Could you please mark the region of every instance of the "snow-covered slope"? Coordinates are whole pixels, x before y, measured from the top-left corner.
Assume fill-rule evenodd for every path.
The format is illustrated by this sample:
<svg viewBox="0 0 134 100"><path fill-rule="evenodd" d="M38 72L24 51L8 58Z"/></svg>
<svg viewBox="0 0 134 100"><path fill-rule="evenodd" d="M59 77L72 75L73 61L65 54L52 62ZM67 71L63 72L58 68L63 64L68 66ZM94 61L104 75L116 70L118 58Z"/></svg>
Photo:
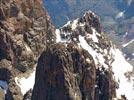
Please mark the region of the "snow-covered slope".
<svg viewBox="0 0 134 100"><path fill-rule="evenodd" d="M115 78L119 85L119 88L117 90L117 96L120 97L121 95L125 95L126 96L128 100L134 100L134 77L130 77L132 76L130 74L133 69L133 68L124 58L120 50L119 49L115 49L113 50L112 51L113 55L114 53L114 58L115 60L112 64L112 69L114 73Z"/></svg>
<svg viewBox="0 0 134 100"><path fill-rule="evenodd" d="M107 70L112 70L114 78L117 83L117 88L116 90L117 94L117 98L120 98L121 100L121 96L125 95L125 97L129 100L134 100L134 77L132 77L132 74L133 66L130 65L125 59L122 53L119 49L103 36L103 34L98 32L95 28L97 28L93 26L89 26L87 22L85 21L87 16L85 15L83 19L85 20L83 21L79 21L82 19L78 19L69 22L61 28L56 30L57 42L60 42L65 44L72 42L76 44L79 48L82 48L88 51L89 54L92 55L96 65L96 68L104 68ZM91 14L91 12L87 12L86 14ZM95 15L93 14L93 12L91 16Z"/></svg>

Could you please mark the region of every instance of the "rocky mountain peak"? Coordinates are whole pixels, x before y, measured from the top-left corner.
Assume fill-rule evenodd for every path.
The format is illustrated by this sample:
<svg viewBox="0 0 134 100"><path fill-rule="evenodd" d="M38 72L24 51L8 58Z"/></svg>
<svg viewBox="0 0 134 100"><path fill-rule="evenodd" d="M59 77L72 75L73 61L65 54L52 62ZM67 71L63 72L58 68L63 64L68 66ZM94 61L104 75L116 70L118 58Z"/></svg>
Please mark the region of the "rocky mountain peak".
<svg viewBox="0 0 134 100"><path fill-rule="evenodd" d="M96 32L97 30L100 34L101 32L100 19L99 18L95 13L89 10L89 12L88 10L80 20L80 22L84 22L83 21L88 25L90 25L90 27L94 27L96 30Z"/></svg>
<svg viewBox="0 0 134 100"><path fill-rule="evenodd" d="M84 16L80 17L82 18L76 18L78 19L71 21L67 21L69 22L62 27L67 27L68 27L68 31L69 31L69 27L70 28L73 30L78 27L85 26L85 30L89 30L87 29L92 27L96 29L95 30L99 32L100 34L101 32L100 19L99 18L95 13L89 10L90 11L85 12ZM66 32L67 30L66 31L67 28L65 28L65 30ZM64 28L63 29L64 31Z"/></svg>
<svg viewBox="0 0 134 100"><path fill-rule="evenodd" d="M36 79L35 86L34 86L32 98L34 100L58 100L60 96L64 100L105 100L119 99L126 100L126 98L132 99L130 98L134 96L128 95L128 91L132 90L126 90L127 92L122 91L124 89L123 82L126 82L128 85L125 87L133 86L133 78L130 74L133 68L130 64L126 62L120 50L107 39L101 31L100 23L99 22L99 18L93 12L89 11L82 17L72 21L67 22L64 26L59 29L56 29L56 41L57 43L51 46L43 53L39 59L38 66L37 64ZM119 73L119 66L124 66ZM128 80L128 76L131 77L129 83ZM61 88L59 87L59 83L61 83ZM120 61L124 63L124 65L121 64Z"/></svg>

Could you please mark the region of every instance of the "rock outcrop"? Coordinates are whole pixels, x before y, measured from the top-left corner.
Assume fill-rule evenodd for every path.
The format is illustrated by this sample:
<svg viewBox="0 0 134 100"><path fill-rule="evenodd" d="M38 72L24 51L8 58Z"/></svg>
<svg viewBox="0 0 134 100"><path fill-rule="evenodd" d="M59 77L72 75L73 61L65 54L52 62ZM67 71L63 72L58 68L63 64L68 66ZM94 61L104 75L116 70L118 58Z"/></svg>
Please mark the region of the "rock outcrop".
<svg viewBox="0 0 134 100"><path fill-rule="evenodd" d="M43 53L39 59L38 65L36 70L36 79L35 86L33 92L32 100L60 100L71 100L111 100L115 93L114 86L115 86L114 82L112 78L112 74L108 71L96 69L96 67L94 61L92 57L88 52L83 49L76 47L72 44L68 44L67 47L65 45L58 43L60 44L54 44L47 48L45 52L43 52ZM103 93L98 93L101 91Z"/></svg>
<svg viewBox="0 0 134 100"><path fill-rule="evenodd" d="M37 59L45 48L46 48L47 44L51 43L55 41L55 37L53 33L55 32L55 29L51 22L50 18L47 13L42 4L43 4L41 0L0 0L0 80L5 81L7 81L9 88L10 93L7 92L6 96L7 100L22 100L22 95L20 91L20 89L16 84L14 79L16 76L20 76L22 74L27 74L31 69L32 71L34 66L37 62ZM7 73L11 73L10 75Z"/></svg>

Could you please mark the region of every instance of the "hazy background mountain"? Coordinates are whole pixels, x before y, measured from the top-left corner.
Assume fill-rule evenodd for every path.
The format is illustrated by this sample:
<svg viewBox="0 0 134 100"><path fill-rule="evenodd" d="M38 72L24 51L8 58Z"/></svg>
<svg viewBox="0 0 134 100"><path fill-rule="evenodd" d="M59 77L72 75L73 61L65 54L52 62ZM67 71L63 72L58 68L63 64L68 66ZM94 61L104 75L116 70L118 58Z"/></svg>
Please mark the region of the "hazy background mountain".
<svg viewBox="0 0 134 100"><path fill-rule="evenodd" d="M74 18L81 17L84 13L85 11L89 10L89 9L93 11L98 15L100 16L100 18L102 25L103 28L101 29L105 32L110 34L106 34L116 45L120 47L125 54L126 58L127 59L132 63L133 63L134 57L134 46L133 48L134 40L134 11L133 13L134 7L134 0L44 0L46 8L47 8L49 13L52 18L53 22L57 27L61 27L63 25L69 20L76 19Z"/></svg>

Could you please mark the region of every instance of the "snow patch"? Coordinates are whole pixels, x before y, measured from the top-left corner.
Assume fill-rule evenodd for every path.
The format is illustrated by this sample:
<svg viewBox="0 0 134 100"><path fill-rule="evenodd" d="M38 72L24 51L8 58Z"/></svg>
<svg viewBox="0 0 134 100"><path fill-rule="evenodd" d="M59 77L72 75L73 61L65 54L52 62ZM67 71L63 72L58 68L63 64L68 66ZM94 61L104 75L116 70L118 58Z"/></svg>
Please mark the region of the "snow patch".
<svg viewBox="0 0 134 100"><path fill-rule="evenodd" d="M119 12L116 16L117 19L120 18L124 17L124 12L126 11L121 11L123 12Z"/></svg>
<svg viewBox="0 0 134 100"><path fill-rule="evenodd" d="M73 21L72 24L72 30L76 29L76 28L78 25L78 19L77 19Z"/></svg>
<svg viewBox="0 0 134 100"><path fill-rule="evenodd" d="M29 46L25 43L25 47L27 51L27 52L31 53L32 51Z"/></svg>
<svg viewBox="0 0 134 100"><path fill-rule="evenodd" d="M15 81L16 83L21 89L22 94L24 95L28 90L33 89L33 88L35 81L35 71L33 71L28 78L22 77L24 78L15 77Z"/></svg>
<svg viewBox="0 0 134 100"><path fill-rule="evenodd" d="M129 100L133 100L134 98L134 89L133 84L134 84L133 80L134 78L130 78L132 79L128 81L127 76L126 78L125 73L132 71L133 67L127 62L119 49L117 49L111 48L111 52L110 50L111 56L115 59L112 63L112 69L114 73L115 79L118 83L119 81L119 88L115 91L117 91L117 97L119 98L122 96L120 95L125 95L128 99ZM94 50L93 49L92 47L88 45L88 44L83 36L79 36L79 39L81 47L89 52L89 54L91 54L92 55L96 65L101 68L102 66L107 69L109 67L105 64L105 60L102 54L99 53Z"/></svg>
<svg viewBox="0 0 134 100"><path fill-rule="evenodd" d="M94 60L97 67L103 67L101 66L105 67L107 70L108 66L105 64L105 60L102 54L98 53L94 50L93 49L90 45L89 47L89 45L86 40L85 40L83 36L79 35L79 39L81 47L89 52L89 54L91 54ZM98 65L99 65L100 66L98 66Z"/></svg>
<svg viewBox="0 0 134 100"><path fill-rule="evenodd" d="M126 32L123 36L124 39L128 34L128 32Z"/></svg>
<svg viewBox="0 0 134 100"><path fill-rule="evenodd" d="M97 36L98 34L94 28L92 28L93 33L91 34L87 34L86 36L87 38L91 38L93 41L94 42L98 43L98 39Z"/></svg>
<svg viewBox="0 0 134 100"><path fill-rule="evenodd" d="M91 62L89 58L86 58L86 62L90 64Z"/></svg>
<svg viewBox="0 0 134 100"><path fill-rule="evenodd" d="M133 86L134 82L133 80L134 78L129 80L128 80L124 74L129 71L132 71L133 67L126 61L121 52L119 49L115 49L113 50L112 48L112 54L114 54L114 58L115 60L112 64L112 69L114 73L116 81L118 82L119 80L119 87L116 92L117 92L117 97L121 98L120 97L121 95L125 95L126 96L128 100L134 100L134 88Z"/></svg>
<svg viewBox="0 0 134 100"><path fill-rule="evenodd" d="M56 41L57 43L61 41L60 30L58 29L57 28L55 34L56 32Z"/></svg>
<svg viewBox="0 0 134 100"><path fill-rule="evenodd" d="M80 28L81 27L84 27L85 25L85 23L79 23Z"/></svg>
<svg viewBox="0 0 134 100"><path fill-rule="evenodd" d="M72 40L70 40L70 36L72 33L67 32L63 32L58 29L57 28L55 34L56 32L56 43L60 43L58 42L63 43L68 43Z"/></svg>
<svg viewBox="0 0 134 100"><path fill-rule="evenodd" d="M71 21L69 21L63 27L66 27L71 24ZM61 28L62 28L62 27Z"/></svg>
<svg viewBox="0 0 134 100"><path fill-rule="evenodd" d="M93 41L98 43L98 39L96 35L97 33L95 29L93 27L92 29L93 33L92 36L91 34L92 38Z"/></svg>
<svg viewBox="0 0 134 100"><path fill-rule="evenodd" d="M133 39L127 43L122 45L124 47L125 47L134 42L134 39Z"/></svg>

